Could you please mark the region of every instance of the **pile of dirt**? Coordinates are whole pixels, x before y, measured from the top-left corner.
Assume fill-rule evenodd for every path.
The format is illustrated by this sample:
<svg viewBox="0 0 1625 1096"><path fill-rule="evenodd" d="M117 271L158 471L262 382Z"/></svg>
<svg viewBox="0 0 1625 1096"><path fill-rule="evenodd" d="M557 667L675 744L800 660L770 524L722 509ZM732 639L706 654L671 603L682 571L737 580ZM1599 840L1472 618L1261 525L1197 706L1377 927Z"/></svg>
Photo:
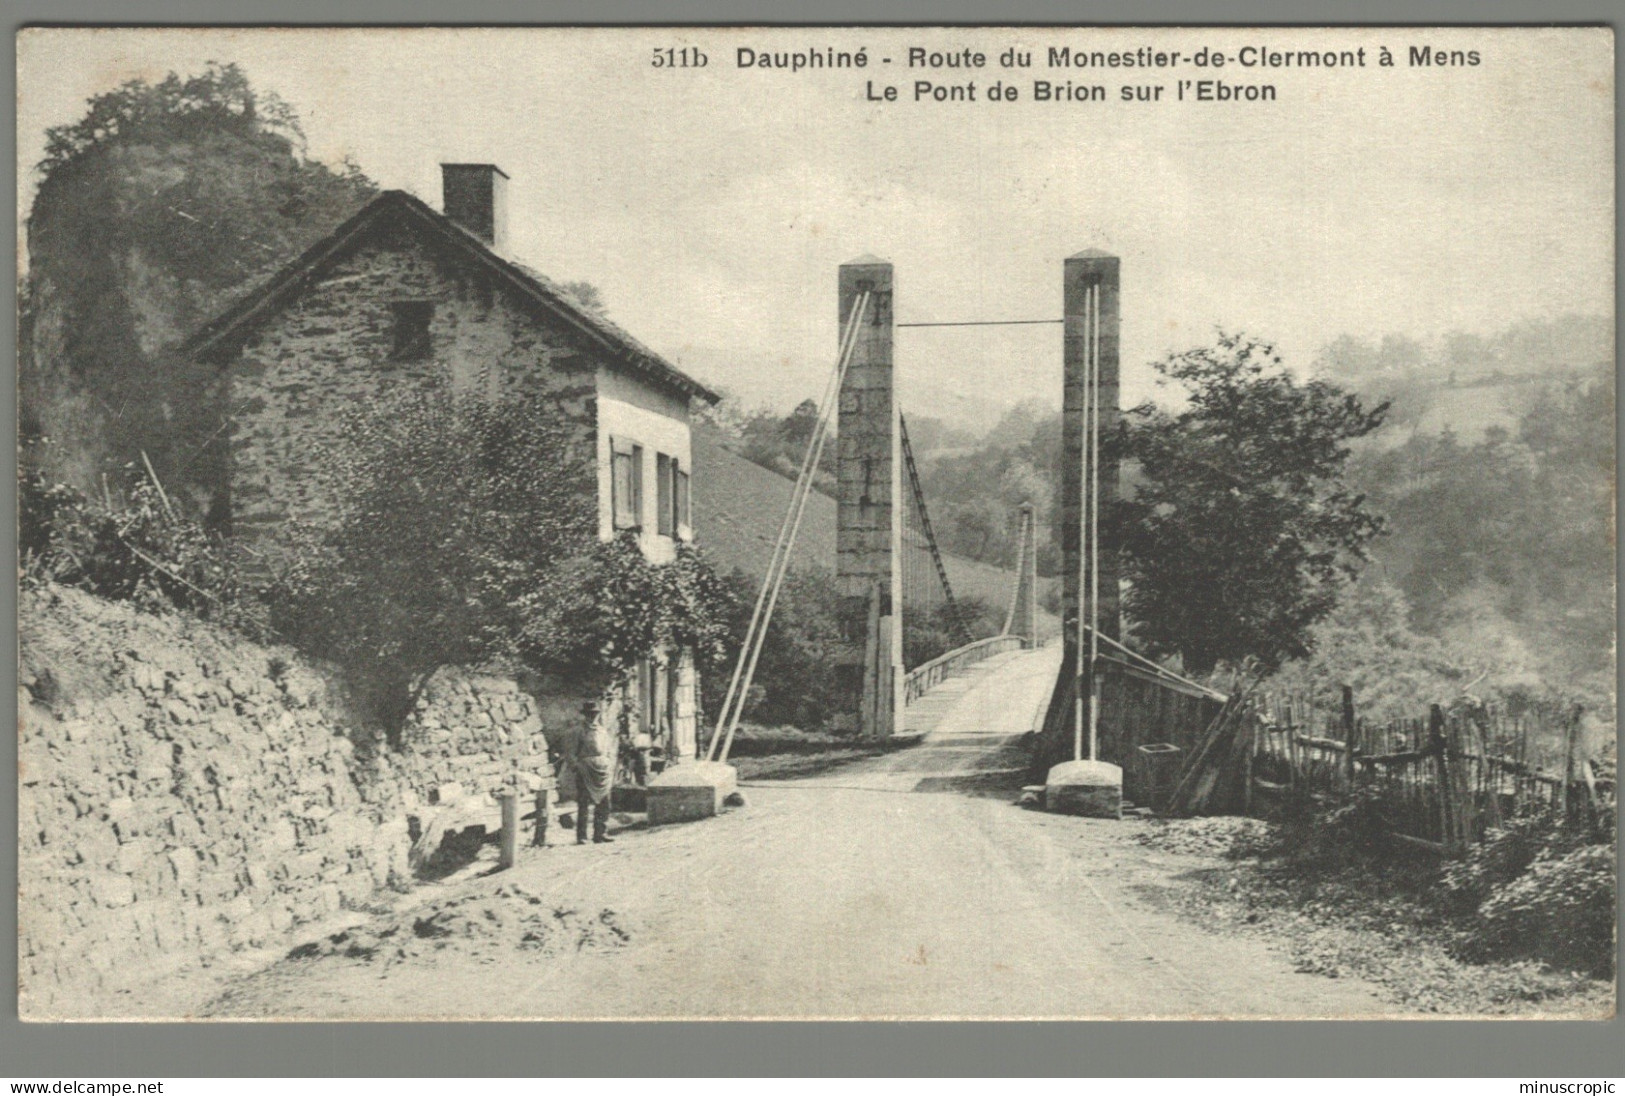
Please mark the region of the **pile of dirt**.
<svg viewBox="0 0 1625 1096"><path fill-rule="evenodd" d="M1166 891L1179 913L1211 933L1261 934L1288 957L1297 972L1331 978L1353 977L1379 986L1389 1000L1407 1010L1451 1016L1593 1016L1613 1010L1612 983L1526 961L1466 962L1457 957L1458 932L1436 911L1403 892L1397 880L1353 872L1308 874L1285 869L1279 859L1279 836L1266 821L1233 816L1151 821L1133 837L1148 848L1223 862L1211 868L1184 874L1193 886Z"/></svg>
<svg viewBox="0 0 1625 1096"><path fill-rule="evenodd" d="M288 953L290 961L333 957L385 964L430 956L447 948L495 954L511 950L543 955L619 948L630 942L632 936L619 922L615 910L605 908L594 913L552 905L543 896L516 884L504 884L489 892L468 893L389 918L383 918L298 946Z"/></svg>
<svg viewBox="0 0 1625 1096"><path fill-rule="evenodd" d="M1215 816L1184 819L1152 819L1147 828L1133 835L1138 842L1149 847L1175 853L1209 857L1219 857L1252 855L1269 837L1270 825L1262 820L1238 816Z"/></svg>

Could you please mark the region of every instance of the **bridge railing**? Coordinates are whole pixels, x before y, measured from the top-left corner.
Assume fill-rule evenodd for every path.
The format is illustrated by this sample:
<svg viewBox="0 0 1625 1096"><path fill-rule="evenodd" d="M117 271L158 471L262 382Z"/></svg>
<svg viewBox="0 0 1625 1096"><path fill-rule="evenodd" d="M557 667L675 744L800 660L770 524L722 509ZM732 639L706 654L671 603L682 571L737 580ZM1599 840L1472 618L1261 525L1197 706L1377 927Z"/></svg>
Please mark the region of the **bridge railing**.
<svg viewBox="0 0 1625 1096"><path fill-rule="evenodd" d="M904 683L904 705L911 704L945 680L969 666L998 654L1022 648L1025 642L1021 636L1005 634L973 642L949 652L921 665L907 674Z"/></svg>

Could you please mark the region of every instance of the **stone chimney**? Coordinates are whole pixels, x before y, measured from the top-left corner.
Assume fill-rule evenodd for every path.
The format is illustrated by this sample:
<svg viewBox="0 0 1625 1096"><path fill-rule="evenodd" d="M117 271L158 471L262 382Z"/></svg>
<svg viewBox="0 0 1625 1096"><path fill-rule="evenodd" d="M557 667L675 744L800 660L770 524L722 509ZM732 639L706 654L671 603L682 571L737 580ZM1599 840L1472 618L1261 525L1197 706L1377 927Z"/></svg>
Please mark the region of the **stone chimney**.
<svg viewBox="0 0 1625 1096"><path fill-rule="evenodd" d="M503 250L506 244L506 174L494 164L442 163L443 212L449 219L478 236L498 251Z"/></svg>

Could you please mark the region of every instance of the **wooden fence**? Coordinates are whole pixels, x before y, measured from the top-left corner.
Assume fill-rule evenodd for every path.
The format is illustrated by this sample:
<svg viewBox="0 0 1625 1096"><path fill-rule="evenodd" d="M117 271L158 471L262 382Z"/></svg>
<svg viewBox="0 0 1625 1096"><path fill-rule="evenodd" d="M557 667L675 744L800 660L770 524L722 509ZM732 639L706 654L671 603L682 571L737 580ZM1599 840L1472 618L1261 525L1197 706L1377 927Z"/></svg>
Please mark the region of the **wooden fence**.
<svg viewBox="0 0 1625 1096"><path fill-rule="evenodd" d="M1526 704L1515 711L1500 705L1463 705L1447 711L1434 704L1426 717L1371 724L1357 718L1352 692L1345 687L1340 706L1329 710L1298 697L1258 697L1250 714L1252 743L1246 758L1244 810L1293 793L1325 798L1361 789L1374 794L1390 831L1404 840L1443 851L1459 849L1515 814L1542 813L1589 825L1612 826L1617 792L1614 766L1585 755L1578 710Z"/></svg>

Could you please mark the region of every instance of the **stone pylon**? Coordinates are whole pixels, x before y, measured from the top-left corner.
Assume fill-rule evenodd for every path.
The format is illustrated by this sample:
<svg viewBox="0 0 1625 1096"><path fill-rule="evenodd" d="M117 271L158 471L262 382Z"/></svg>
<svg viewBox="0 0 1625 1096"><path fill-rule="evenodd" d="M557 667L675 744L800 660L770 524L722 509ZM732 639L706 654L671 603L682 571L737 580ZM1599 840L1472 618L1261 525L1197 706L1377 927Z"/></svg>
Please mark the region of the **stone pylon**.
<svg viewBox="0 0 1625 1096"><path fill-rule="evenodd" d="M1077 721L1088 714L1078 703L1080 682L1089 648L1079 624L1097 620L1101 636L1121 638L1118 543L1109 514L1118 495L1120 467L1104 441L1115 432L1119 418L1120 348L1120 259L1100 251L1086 250L1066 259L1063 272L1064 332L1063 379L1063 435L1059 527L1062 561L1063 664L1045 720L1040 762L1044 765L1071 756ZM1089 439L1086 413L1086 378L1092 360L1098 376L1098 428L1102 441L1099 467L1085 476L1085 447ZM1098 604L1091 597L1096 584L1085 580L1084 535L1092 504L1099 503Z"/></svg>
<svg viewBox="0 0 1625 1096"><path fill-rule="evenodd" d="M842 605L842 632L846 647L839 669L844 693L859 699L858 726L865 736L889 737L901 724L903 690L900 553L901 453L893 362L893 272L891 264L867 255L839 267L838 314L842 332L861 292L870 294L839 396L837 480L837 586Z"/></svg>

